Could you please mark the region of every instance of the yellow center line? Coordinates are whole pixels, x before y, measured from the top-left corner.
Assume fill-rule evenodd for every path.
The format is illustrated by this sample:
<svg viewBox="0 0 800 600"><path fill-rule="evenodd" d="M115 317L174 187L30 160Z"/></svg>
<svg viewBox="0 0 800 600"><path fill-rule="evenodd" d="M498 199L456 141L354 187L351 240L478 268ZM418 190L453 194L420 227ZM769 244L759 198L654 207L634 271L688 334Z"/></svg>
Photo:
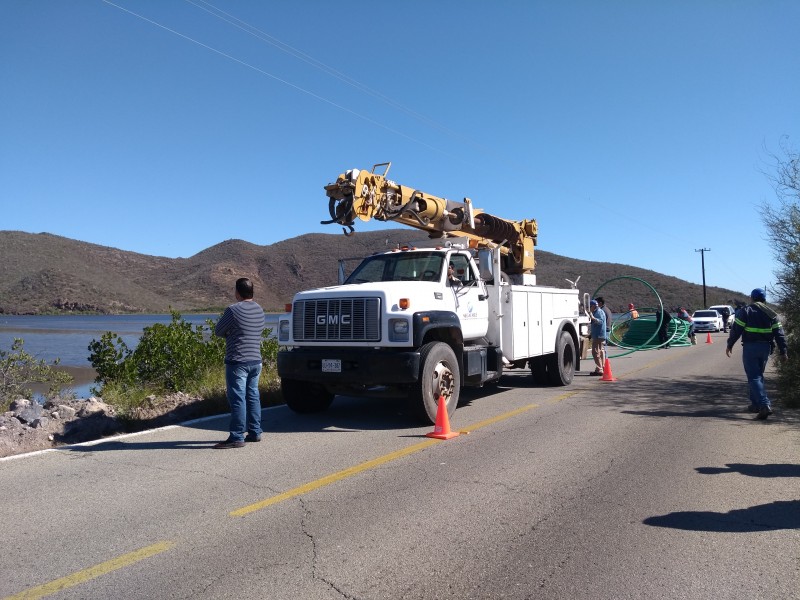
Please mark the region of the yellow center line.
<svg viewBox="0 0 800 600"><path fill-rule="evenodd" d="M174 542L163 541L88 568L50 582L7 597L2 600L29 600L42 598L109 573L113 571L130 565L165 551L174 546Z"/></svg>
<svg viewBox="0 0 800 600"><path fill-rule="evenodd" d="M365 462L307 483L253 504L241 508L228 513L233 517L240 517L281 502L315 490L393 461L418 452L442 441L438 439L429 439L419 443ZM481 428L507 419L539 407L540 405L534 403L482 421L462 429L462 433L469 433ZM556 398L556 402L582 392L577 390L562 395Z"/></svg>
<svg viewBox="0 0 800 600"><path fill-rule="evenodd" d="M291 489L277 495L228 513L234 517L242 516L280 502L336 482L422 450L442 441L438 439L429 439L422 442L365 462Z"/></svg>

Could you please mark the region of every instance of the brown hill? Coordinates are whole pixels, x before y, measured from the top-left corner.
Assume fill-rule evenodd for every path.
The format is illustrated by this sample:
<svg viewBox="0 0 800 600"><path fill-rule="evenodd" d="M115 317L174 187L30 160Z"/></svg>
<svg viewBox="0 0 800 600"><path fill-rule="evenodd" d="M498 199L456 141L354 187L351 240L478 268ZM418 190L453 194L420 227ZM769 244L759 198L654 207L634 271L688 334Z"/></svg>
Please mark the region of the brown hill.
<svg viewBox="0 0 800 600"><path fill-rule="evenodd" d="M59 312L96 312L103 313L188 311L217 310L232 302L232 286L237 277L248 276L254 281L259 302L269 311L281 311L296 291L337 283L337 259L362 257L385 248L420 239L423 234L403 229L360 233L350 237L339 234L308 234L262 247L240 240L227 240L186 259L149 256L74 240L45 233L35 234L0 230L0 314L35 314ZM632 266L573 259L537 250L537 282L542 285L565 287L580 276L578 288L592 294L603 284L601 293L615 312L624 312L629 301L645 308L656 304L656 297L646 284L630 278L638 278L656 289L665 305L673 309L681 305L691 309L702 307L702 286ZM714 287L707 287L708 304L731 304L747 298L745 294Z"/></svg>

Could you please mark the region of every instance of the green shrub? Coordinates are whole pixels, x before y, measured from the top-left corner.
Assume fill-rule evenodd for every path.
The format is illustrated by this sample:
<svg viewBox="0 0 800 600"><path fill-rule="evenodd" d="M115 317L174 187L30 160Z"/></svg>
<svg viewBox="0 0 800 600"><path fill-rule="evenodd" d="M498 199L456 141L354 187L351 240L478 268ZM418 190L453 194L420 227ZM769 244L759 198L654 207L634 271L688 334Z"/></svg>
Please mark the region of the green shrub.
<svg viewBox="0 0 800 600"><path fill-rule="evenodd" d="M213 335L215 321L208 319L205 324L193 327L174 310L169 325L157 324L145 328L136 349L131 351L120 337L110 332L105 333L100 340L93 340L89 346L89 359L97 374L96 382L103 386L97 392L107 402L126 412L141 404L148 395L180 391L197 395L205 399L225 399L226 394L224 360L225 339ZM275 365L279 346L277 340L269 338L271 330L265 329L262 335L261 352L264 363L260 384L261 394L272 395L279 386Z"/></svg>
<svg viewBox="0 0 800 600"><path fill-rule="evenodd" d="M54 369L60 362L57 358L50 366L43 360L38 360L24 350L24 340L20 338L15 338L10 351L0 350L0 412L7 410L13 400L21 397L30 398L33 393L28 386L32 384L46 384L48 388L47 397L52 397L58 395L63 387L68 386L75 380L68 373Z"/></svg>
<svg viewBox="0 0 800 600"><path fill-rule="evenodd" d="M180 391L191 391L199 375L224 360L224 340L212 336L213 324L209 319L206 326L198 325L193 328L191 324L183 319L179 313L172 311L172 320L168 325L157 324L144 328L143 333L135 350L131 351L120 337L110 332L105 333L100 340L93 340L88 347L90 353L89 360L97 372L97 382L104 385L112 383L122 390L128 387L147 388L169 392Z"/></svg>
<svg viewBox="0 0 800 600"><path fill-rule="evenodd" d="M97 374L95 381L99 383L114 383L120 386L132 385L135 379L133 369L133 361L128 361L131 352L120 336L110 332L105 332L99 341L93 339L88 347L90 354L89 359Z"/></svg>
<svg viewBox="0 0 800 600"><path fill-rule="evenodd" d="M788 138L782 138L781 143L781 155L772 155L774 174L766 174L774 186L778 203L772 204L765 202L762 206L762 216L777 265L775 283L768 292L768 300L779 303L782 323L786 333L789 359L785 362L778 360L778 390L781 403L788 407L800 408L800 330L800 153L789 144Z"/></svg>

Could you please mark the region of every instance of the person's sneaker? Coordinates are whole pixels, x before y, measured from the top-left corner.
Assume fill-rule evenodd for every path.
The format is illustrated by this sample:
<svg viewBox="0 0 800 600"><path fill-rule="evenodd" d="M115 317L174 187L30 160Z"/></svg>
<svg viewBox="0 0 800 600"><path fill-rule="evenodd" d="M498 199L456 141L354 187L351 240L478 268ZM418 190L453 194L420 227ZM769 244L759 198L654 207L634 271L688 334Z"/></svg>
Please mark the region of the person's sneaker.
<svg viewBox="0 0 800 600"><path fill-rule="evenodd" d="M256 435L249 433L248 433L245 438L245 442L250 442L254 443L262 441L261 440L261 435Z"/></svg>
<svg viewBox="0 0 800 600"><path fill-rule="evenodd" d="M759 412L759 407L751 404L747 407L746 411L750 413L755 413Z"/></svg>
<svg viewBox="0 0 800 600"><path fill-rule="evenodd" d="M759 409L758 415L757 413L756 419L761 420L766 420L769 415L773 414L773 412L769 407L763 406Z"/></svg>
<svg viewBox="0 0 800 600"><path fill-rule="evenodd" d="M594 371L589 373L590 376L597 376L602 375L602 372L597 370Z"/></svg>
<svg viewBox="0 0 800 600"><path fill-rule="evenodd" d="M214 449L220 449L241 448L246 444L242 441L238 441L231 438L228 438L227 440L218 443L213 446Z"/></svg>

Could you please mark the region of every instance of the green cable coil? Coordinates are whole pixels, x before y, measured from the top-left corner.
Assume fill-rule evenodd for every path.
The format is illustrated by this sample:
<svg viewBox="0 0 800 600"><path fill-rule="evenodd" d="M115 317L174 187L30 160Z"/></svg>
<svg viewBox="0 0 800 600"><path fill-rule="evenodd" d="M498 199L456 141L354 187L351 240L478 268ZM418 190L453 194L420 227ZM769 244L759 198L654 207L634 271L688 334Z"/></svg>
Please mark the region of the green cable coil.
<svg viewBox="0 0 800 600"><path fill-rule="evenodd" d="M658 339L658 331L662 322L657 313L663 310L663 302L654 287L642 279L631 276L621 276L609 280L600 285L591 296L595 299L604 287L613 282L624 279L630 279L641 283L653 293L657 301L657 307L640 309L638 318L634 319L631 312L624 313L612 322L608 343L626 351L607 357L612 358L622 357L637 351L656 349L668 346L687 346L692 345L689 335L689 322L673 317L667 327L667 341L662 343Z"/></svg>

